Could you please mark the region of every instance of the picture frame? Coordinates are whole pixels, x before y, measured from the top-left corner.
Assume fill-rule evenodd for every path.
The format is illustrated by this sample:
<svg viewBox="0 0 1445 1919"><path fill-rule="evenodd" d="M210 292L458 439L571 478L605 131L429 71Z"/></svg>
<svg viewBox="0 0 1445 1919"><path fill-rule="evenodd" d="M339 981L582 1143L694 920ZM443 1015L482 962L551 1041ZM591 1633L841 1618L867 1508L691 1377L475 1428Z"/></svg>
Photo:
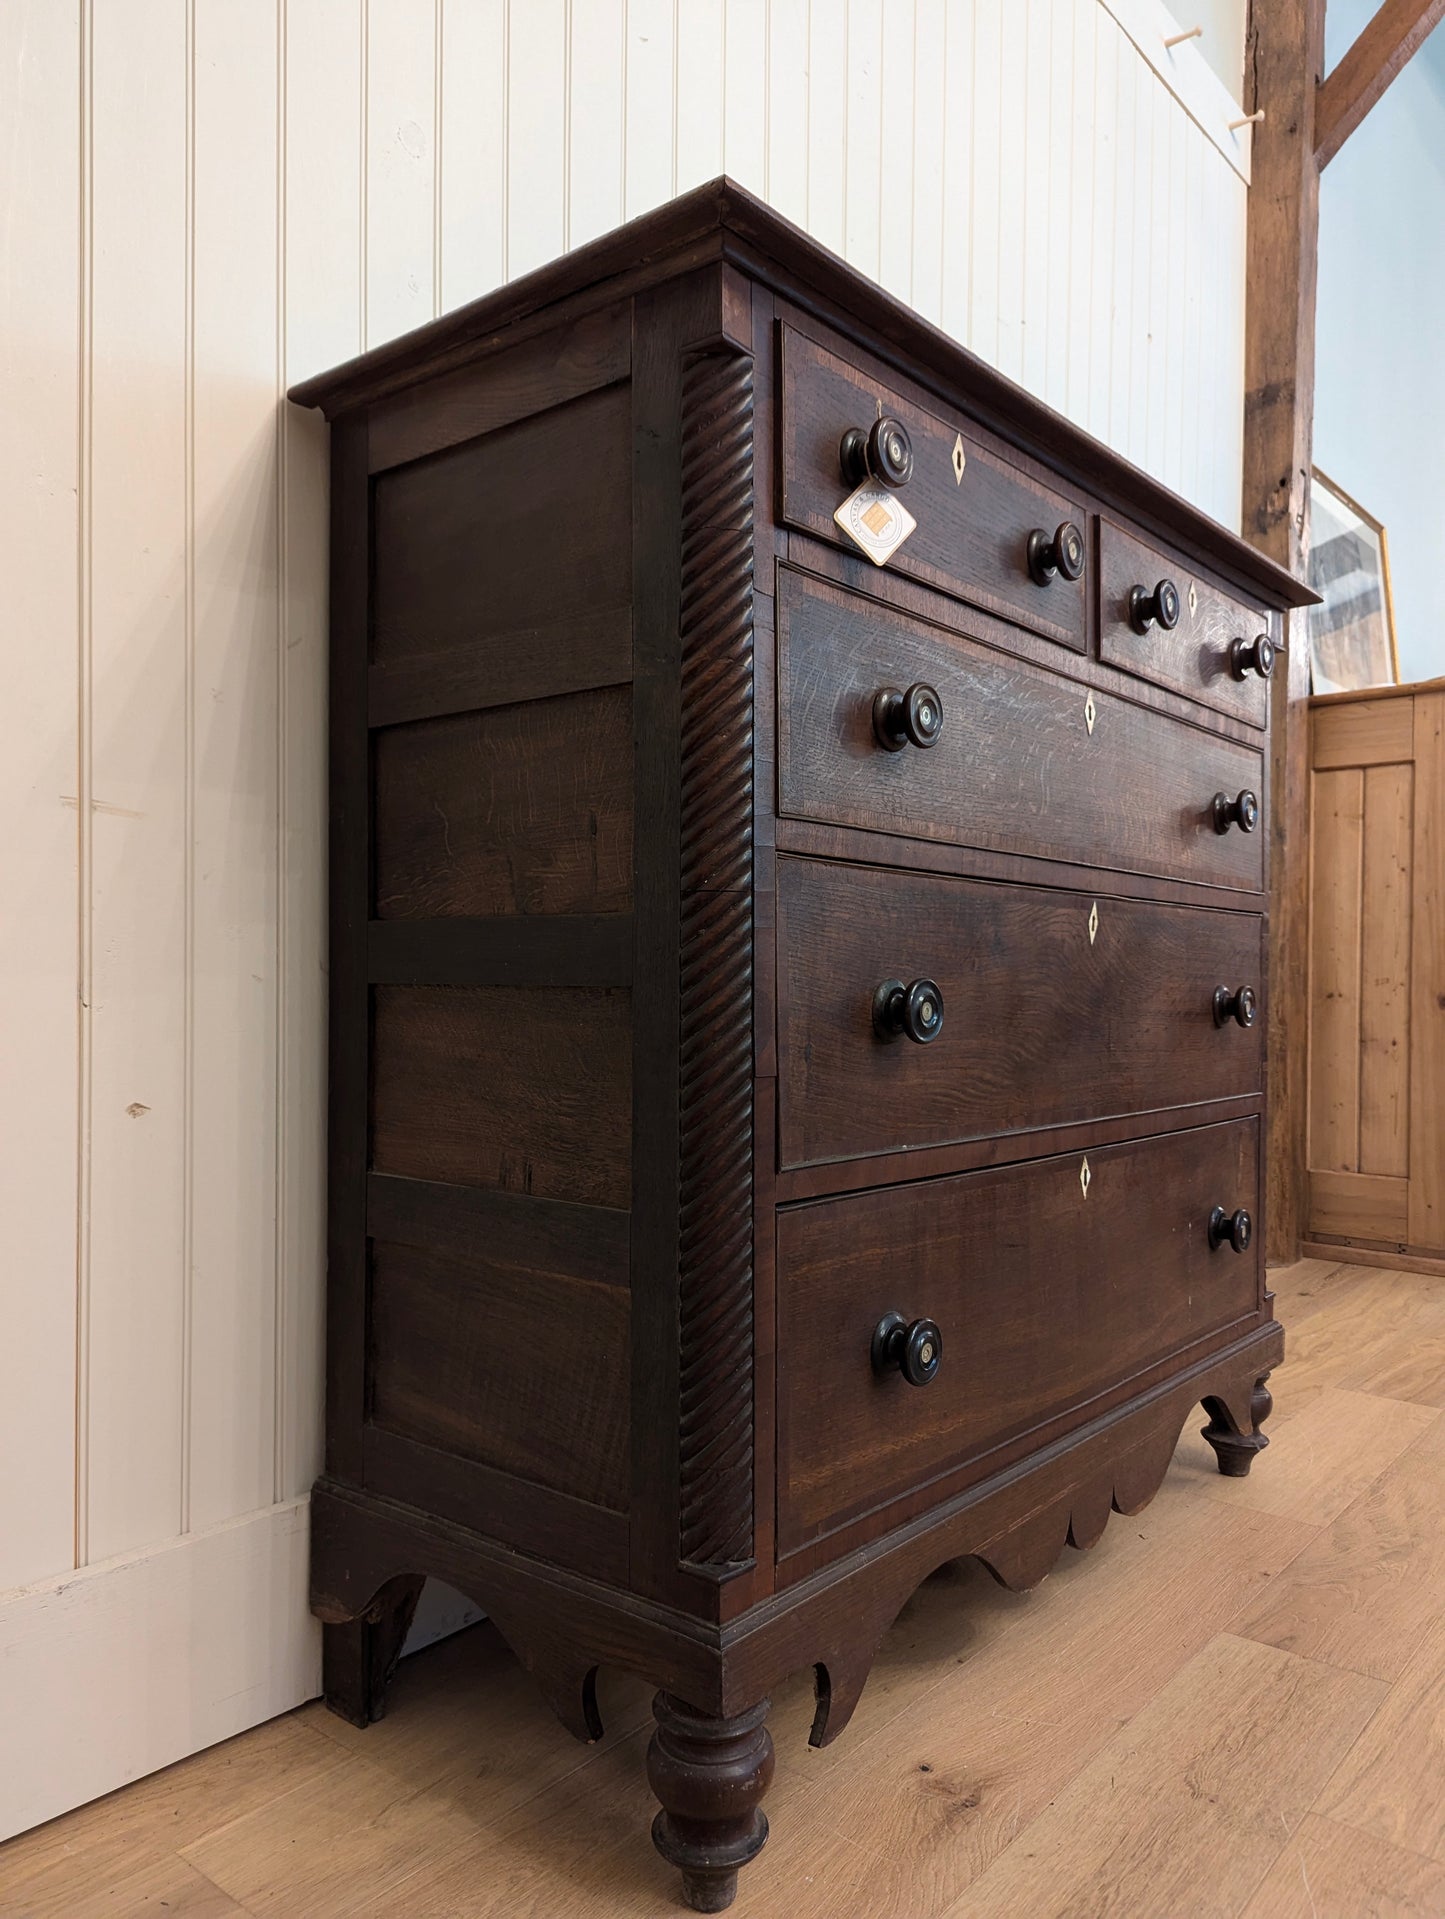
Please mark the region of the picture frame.
<svg viewBox="0 0 1445 1919"><path fill-rule="evenodd" d="M1399 661L1385 526L1317 467L1312 470L1309 580L1322 601L1308 612L1312 692L1331 693L1399 683Z"/></svg>

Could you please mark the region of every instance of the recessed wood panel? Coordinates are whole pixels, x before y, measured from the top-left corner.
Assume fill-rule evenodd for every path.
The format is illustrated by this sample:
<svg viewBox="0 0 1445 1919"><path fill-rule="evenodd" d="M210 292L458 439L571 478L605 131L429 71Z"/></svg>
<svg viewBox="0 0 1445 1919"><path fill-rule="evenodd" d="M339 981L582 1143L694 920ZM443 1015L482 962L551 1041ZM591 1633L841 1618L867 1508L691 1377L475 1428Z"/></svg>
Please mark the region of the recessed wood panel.
<svg viewBox="0 0 1445 1919"><path fill-rule="evenodd" d="M1199 576L1187 563L1142 541L1106 520L1100 522L1099 584L1100 658L1260 728L1267 723L1268 684L1252 672L1237 681L1229 670L1229 649L1236 636L1251 640L1262 633L1278 642L1280 619L1231 596ZM1180 592L1180 621L1171 632L1154 626L1141 635L1131 623L1129 608L1130 589L1141 584L1151 593L1160 580L1171 579Z"/></svg>
<svg viewBox="0 0 1445 1919"><path fill-rule="evenodd" d="M631 389L621 383L378 477L373 486L373 585L372 660L377 664L449 650L488 632L551 625L628 603L631 589Z"/></svg>
<svg viewBox="0 0 1445 1919"><path fill-rule="evenodd" d="M1078 1154L787 1209L779 1216L779 1519L781 1548L788 1552L1090 1399L1256 1308L1261 1253L1258 1233L1247 1254L1207 1244L1211 1208L1256 1208L1258 1122L1248 1120L1091 1152L1086 1192ZM943 1361L931 1384L914 1389L896 1373L875 1377L869 1356L873 1328L888 1311L935 1319L942 1335Z"/></svg>
<svg viewBox="0 0 1445 1919"><path fill-rule="evenodd" d="M1056 578L1046 587L1035 583L1027 564L1027 537L1037 527L1051 534L1067 519L1087 534L1089 517L1083 506L1033 480L986 448L962 416L941 417L895 391L800 333L783 329L782 516L785 522L856 553L832 517L853 486L840 473L839 442L847 428L870 426L880 413L899 418L913 440L913 476L898 496L918 523L916 529L890 559L886 569L925 581L1081 652L1085 645L1085 583Z"/></svg>
<svg viewBox="0 0 1445 1919"><path fill-rule="evenodd" d="M626 912L631 905L633 841L632 706L630 688L616 687L386 728L373 742L375 913L378 918Z"/></svg>
<svg viewBox="0 0 1445 1919"><path fill-rule="evenodd" d="M1357 1171L1359 1147L1359 1078L1361 865L1363 837L1363 775L1357 768L1316 774L1313 781L1310 1006L1310 1046L1309 1165L1318 1169Z"/></svg>
<svg viewBox="0 0 1445 1919"><path fill-rule="evenodd" d="M1403 1241L1407 1233L1408 1180L1348 1172L1312 1170L1310 1174L1310 1230L1318 1234L1378 1241Z"/></svg>
<svg viewBox="0 0 1445 1919"><path fill-rule="evenodd" d="M599 989L506 987L380 986L374 989L371 1106L373 1171L626 1208L630 1203L631 1070L630 1000L625 992Z"/></svg>
<svg viewBox="0 0 1445 1919"><path fill-rule="evenodd" d="M1408 765L1373 765L1364 770L1360 987L1359 1171L1368 1174L1402 1177L1408 1175L1410 1046L1409 977L1412 908L1411 891L1411 847L1414 769Z"/></svg>
<svg viewBox="0 0 1445 1919"><path fill-rule="evenodd" d="M779 864L779 1060L780 1160L785 1168L1253 1093L1260 1088L1264 1029L1262 920L1256 916L787 858ZM938 1039L924 1045L874 1035L872 994L883 979L931 976L941 989L946 1016ZM1218 985L1254 988L1261 1006L1253 1028L1214 1024L1211 998Z"/></svg>
<svg viewBox="0 0 1445 1919"><path fill-rule="evenodd" d="M1406 696L1317 705L1311 712L1311 761L1316 771L1409 761L1413 757L1414 699Z"/></svg>
<svg viewBox="0 0 1445 1919"><path fill-rule="evenodd" d="M469 1253L376 1240L371 1257L371 1415L375 1423L397 1434L619 1511L626 1506L628 1462L628 1294L625 1288L595 1283L542 1262L502 1255L483 1237Z"/></svg>
<svg viewBox="0 0 1445 1919"><path fill-rule="evenodd" d="M1215 793L1248 789L1263 797L1263 761L1260 752L912 619L791 569L783 569L778 595L780 804L785 815L946 842L1255 890L1262 886L1267 817L1254 833L1215 832L1211 809ZM874 738L871 715L877 690L930 682L943 700L944 730L933 748L886 752Z"/></svg>

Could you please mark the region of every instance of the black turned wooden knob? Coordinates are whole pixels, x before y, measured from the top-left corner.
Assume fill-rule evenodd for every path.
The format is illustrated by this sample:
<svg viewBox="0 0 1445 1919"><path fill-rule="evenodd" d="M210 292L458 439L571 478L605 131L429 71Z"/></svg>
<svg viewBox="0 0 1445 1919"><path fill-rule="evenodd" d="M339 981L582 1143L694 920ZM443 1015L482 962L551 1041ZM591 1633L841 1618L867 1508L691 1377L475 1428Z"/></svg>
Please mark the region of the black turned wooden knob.
<svg viewBox="0 0 1445 1919"><path fill-rule="evenodd" d="M896 490L907 484L913 473L913 453L910 436L905 426L896 418L885 416L875 421L869 429L852 427L843 434L840 444L840 465L844 478L854 487L870 477L886 487Z"/></svg>
<svg viewBox="0 0 1445 1919"><path fill-rule="evenodd" d="M884 1315L874 1330L871 1346L872 1367L875 1374L881 1376L890 1370L898 1370L909 1384L920 1387L927 1386L936 1377L942 1357L941 1332L935 1321L922 1317L909 1323L901 1313L893 1311Z"/></svg>
<svg viewBox="0 0 1445 1919"><path fill-rule="evenodd" d="M943 998L935 981L919 977L908 984L896 979L885 980L876 990L873 1003L873 1023L875 1032L881 1039L893 1039L901 1034L920 1044L929 1044L938 1037L944 1022Z"/></svg>
<svg viewBox="0 0 1445 1919"><path fill-rule="evenodd" d="M1241 1208L1228 1215L1222 1206L1215 1206L1211 1212L1208 1225L1208 1239L1211 1250L1216 1249L1223 1243L1228 1243L1238 1255L1244 1253L1250 1245L1252 1236L1252 1220L1247 1210Z"/></svg>
<svg viewBox="0 0 1445 1919"><path fill-rule="evenodd" d="M1173 581L1165 579L1158 582L1151 592L1140 584L1131 588L1128 603L1130 623L1138 633L1147 633L1156 622L1164 631L1176 628L1180 616L1181 604L1179 590Z"/></svg>
<svg viewBox="0 0 1445 1919"><path fill-rule="evenodd" d="M1232 800L1225 792L1215 794L1212 804L1214 830L1220 834L1227 833L1232 825L1238 825L1242 832L1251 833L1257 829L1259 814L1259 802L1256 794L1247 789L1242 791Z"/></svg>
<svg viewBox="0 0 1445 1919"><path fill-rule="evenodd" d="M900 751L910 743L921 749L931 748L939 738L943 722L942 704L936 689L922 682L911 685L904 693L895 688L885 688L875 695L872 712L874 733L879 744L890 752Z"/></svg>
<svg viewBox="0 0 1445 1919"><path fill-rule="evenodd" d="M1213 1001L1214 1023L1221 1027L1232 1018L1242 1028L1249 1028L1254 1025L1257 1015L1257 995L1251 986L1242 986L1232 993L1227 986L1221 985L1214 990Z"/></svg>
<svg viewBox="0 0 1445 1919"><path fill-rule="evenodd" d="M1266 681L1272 676L1276 659L1275 647L1267 634L1259 634L1252 641L1238 636L1231 643L1228 655L1230 673L1234 679L1242 682L1251 670Z"/></svg>
<svg viewBox="0 0 1445 1919"><path fill-rule="evenodd" d="M1085 571L1085 544L1082 532L1072 522L1063 522L1051 537L1044 529L1036 528L1028 535L1026 554L1029 572L1037 584L1047 587L1058 574L1072 582L1078 581Z"/></svg>

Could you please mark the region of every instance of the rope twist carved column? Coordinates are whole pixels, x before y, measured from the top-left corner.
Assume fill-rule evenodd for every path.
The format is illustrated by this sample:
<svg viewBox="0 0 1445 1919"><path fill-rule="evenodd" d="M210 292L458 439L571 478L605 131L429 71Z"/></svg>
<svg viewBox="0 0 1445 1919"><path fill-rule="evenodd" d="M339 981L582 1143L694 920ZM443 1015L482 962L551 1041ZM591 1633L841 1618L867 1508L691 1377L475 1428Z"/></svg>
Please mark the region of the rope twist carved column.
<svg viewBox="0 0 1445 1919"><path fill-rule="evenodd" d="M680 1355L679 1489L681 1561L714 1574L752 1559L754 1462L752 1082L753 904L753 365L751 357L720 340L689 352L683 370L681 450L682 550L680 612L681 686L680 780L681 852L679 1351Z"/></svg>

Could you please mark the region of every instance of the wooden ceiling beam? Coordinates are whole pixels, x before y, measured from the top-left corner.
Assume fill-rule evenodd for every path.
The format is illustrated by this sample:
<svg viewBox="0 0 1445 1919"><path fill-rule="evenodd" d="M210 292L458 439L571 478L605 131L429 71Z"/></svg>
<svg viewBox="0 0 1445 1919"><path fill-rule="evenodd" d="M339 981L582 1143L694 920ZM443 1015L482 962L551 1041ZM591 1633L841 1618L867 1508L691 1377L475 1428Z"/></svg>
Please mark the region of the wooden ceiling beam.
<svg viewBox="0 0 1445 1919"><path fill-rule="evenodd" d="M1315 165L1322 169L1361 123L1445 15L1445 0L1386 0L1351 47L1320 85L1315 108Z"/></svg>

